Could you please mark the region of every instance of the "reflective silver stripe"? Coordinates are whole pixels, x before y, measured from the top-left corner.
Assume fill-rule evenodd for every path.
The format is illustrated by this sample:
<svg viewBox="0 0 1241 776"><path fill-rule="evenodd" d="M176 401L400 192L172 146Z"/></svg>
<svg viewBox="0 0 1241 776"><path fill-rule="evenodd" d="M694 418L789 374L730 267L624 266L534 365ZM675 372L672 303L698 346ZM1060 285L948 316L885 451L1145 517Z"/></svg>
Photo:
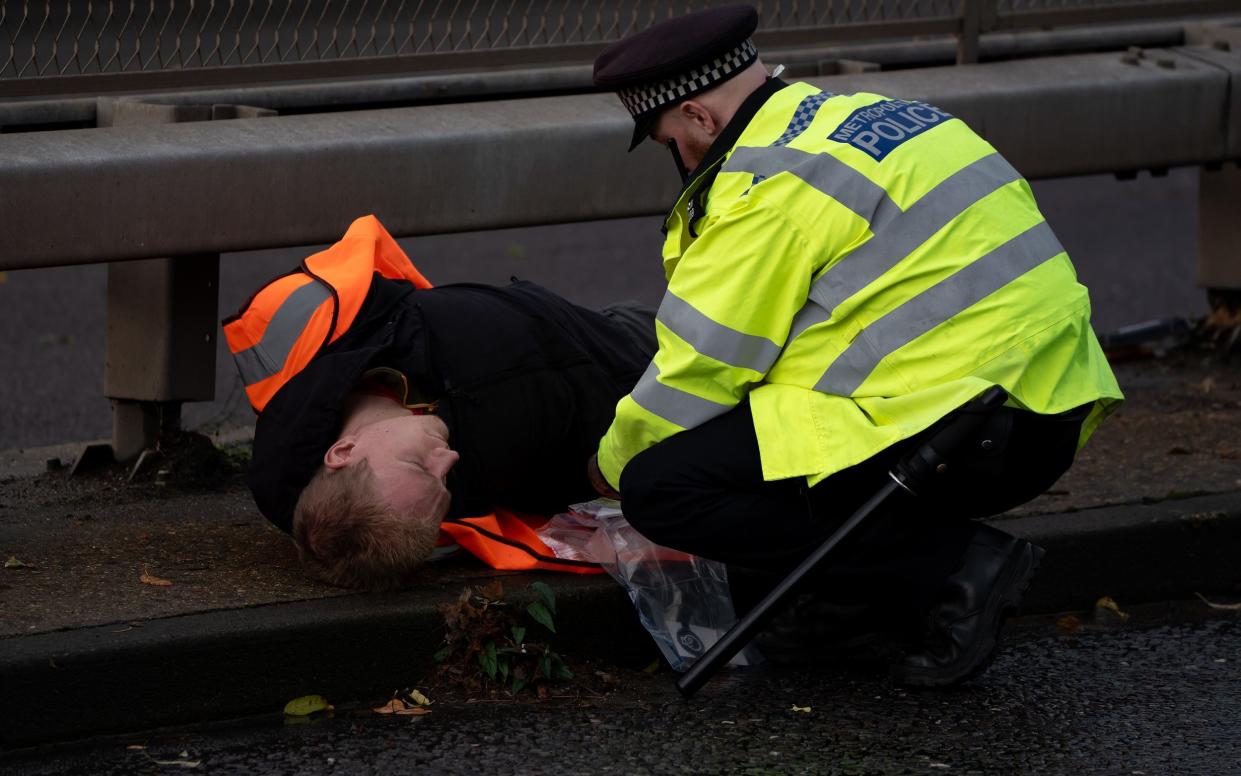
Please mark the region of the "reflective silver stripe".
<svg viewBox="0 0 1241 776"><path fill-rule="evenodd" d="M244 385L253 385L278 370L272 370L264 362L256 347L253 347L235 354L234 361L239 372Z"/></svg>
<svg viewBox="0 0 1241 776"><path fill-rule="evenodd" d="M652 362L629 396L641 407L667 421L686 429L694 428L732 408L663 384L657 379L660 371Z"/></svg>
<svg viewBox="0 0 1241 776"><path fill-rule="evenodd" d="M749 369L764 374L768 371L780 353L781 347L774 342L763 337L747 334L719 324L668 290L657 313L657 319L680 338L688 343L700 354L732 366Z"/></svg>
<svg viewBox="0 0 1241 776"><path fill-rule="evenodd" d="M331 297L331 292L325 284L316 280L302 286L291 293L280 306L268 324L259 343L234 355L235 362L245 384L252 385L277 373L282 369L291 351L316 309L327 299Z"/></svg>
<svg viewBox="0 0 1241 776"><path fill-rule="evenodd" d="M865 328L828 368L815 386L817 391L844 396L852 395L885 357L963 311L1064 250L1045 221L1017 236L899 306Z"/></svg>
<svg viewBox="0 0 1241 776"><path fill-rule="evenodd" d="M870 224L871 231L877 231L901 212L883 188L835 157L825 153L814 154L788 147L742 147L735 150L723 168L723 172L746 172L766 179L783 172L788 172L814 188L836 200Z"/></svg>
<svg viewBox="0 0 1241 776"><path fill-rule="evenodd" d="M843 258L811 285L809 304L795 316L788 340L792 341L808 327L828 320L836 306L882 276L972 205L1002 187L1020 179L1021 175L996 152L975 161L942 181L879 232L871 239Z"/></svg>

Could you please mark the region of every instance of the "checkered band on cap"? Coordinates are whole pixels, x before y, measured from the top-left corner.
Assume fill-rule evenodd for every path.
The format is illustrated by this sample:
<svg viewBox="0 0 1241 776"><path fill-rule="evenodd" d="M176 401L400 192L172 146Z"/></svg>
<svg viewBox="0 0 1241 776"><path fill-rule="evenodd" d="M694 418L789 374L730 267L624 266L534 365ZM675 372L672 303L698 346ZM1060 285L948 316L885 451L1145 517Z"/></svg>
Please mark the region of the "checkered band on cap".
<svg viewBox="0 0 1241 776"><path fill-rule="evenodd" d="M710 61L688 71L664 80L618 90L618 96L633 117L637 117L700 92L727 79L738 71L752 64L757 58L757 50L751 39L746 39L731 50Z"/></svg>

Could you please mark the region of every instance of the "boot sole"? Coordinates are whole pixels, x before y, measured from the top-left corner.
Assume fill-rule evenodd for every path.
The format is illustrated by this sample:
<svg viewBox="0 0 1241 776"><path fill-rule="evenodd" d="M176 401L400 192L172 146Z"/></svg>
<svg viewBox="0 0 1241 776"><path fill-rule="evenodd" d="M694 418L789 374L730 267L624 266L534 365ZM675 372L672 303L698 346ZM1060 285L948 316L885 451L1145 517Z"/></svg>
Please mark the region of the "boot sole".
<svg viewBox="0 0 1241 776"><path fill-rule="evenodd" d="M1045 550L1028 542L1018 546L1016 555L1008 565L987 600L982 615L989 626L984 629L986 636L975 641L955 667L944 667L933 669L903 667L898 664L892 671L892 679L904 685L934 688L955 685L983 672L996 657L1000 643L1000 633L1006 618L1017 611L1024 596L1038 572Z"/></svg>

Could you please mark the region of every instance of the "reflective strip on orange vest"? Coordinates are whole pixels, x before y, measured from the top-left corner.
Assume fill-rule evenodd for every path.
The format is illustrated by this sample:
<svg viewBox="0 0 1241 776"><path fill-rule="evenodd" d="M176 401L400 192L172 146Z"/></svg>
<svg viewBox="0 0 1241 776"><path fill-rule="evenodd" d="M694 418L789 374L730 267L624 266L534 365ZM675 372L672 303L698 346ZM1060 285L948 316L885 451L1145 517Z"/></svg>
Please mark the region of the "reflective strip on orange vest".
<svg viewBox="0 0 1241 776"><path fill-rule="evenodd" d="M260 382L278 373L284 366L295 345L315 310L324 302L332 298L332 291L324 283L312 279L287 296L263 331L260 341L247 349L234 353L235 362L245 384L249 385Z"/></svg>

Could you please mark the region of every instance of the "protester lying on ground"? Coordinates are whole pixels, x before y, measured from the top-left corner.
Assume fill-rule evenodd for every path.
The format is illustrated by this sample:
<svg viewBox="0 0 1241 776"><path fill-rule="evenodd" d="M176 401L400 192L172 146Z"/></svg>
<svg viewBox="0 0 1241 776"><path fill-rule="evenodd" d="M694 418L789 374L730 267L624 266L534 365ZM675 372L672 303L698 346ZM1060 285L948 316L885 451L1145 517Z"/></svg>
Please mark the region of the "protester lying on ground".
<svg viewBox="0 0 1241 776"><path fill-rule="evenodd" d="M685 187L666 220L663 259L669 287L657 317L659 351L588 462L599 492L620 491L629 523L658 544L779 575L792 567L885 483L893 460L955 408L999 384L1011 398L976 447L972 465L945 478L945 498L939 502L896 500L828 563L838 596L886 596L890 619L912 622L926 615L932 629L897 669L899 680L922 685L955 684L981 669L992 655L1003 618L1022 598L1043 550L969 518L994 514L1031 499L1051 485L1122 395L1091 330L1089 296L1019 173L962 121L928 104L862 92L836 94L768 74L751 39L759 19L753 7L710 9L656 25L608 47L595 62L595 84L615 90L634 120L631 148L648 139L670 150Z"/></svg>
<svg viewBox="0 0 1241 776"><path fill-rule="evenodd" d="M593 313L529 282L502 287L462 284L431 288L376 219L369 217L357 220L341 242L303 262L303 269L267 284L224 327L258 419L248 482L262 513L293 536L307 570L334 585L379 589L399 586L432 553L443 518L486 514L497 506L548 516L595 495L583 464L610 423L617 400L631 390L655 351L653 310L631 303Z"/></svg>

